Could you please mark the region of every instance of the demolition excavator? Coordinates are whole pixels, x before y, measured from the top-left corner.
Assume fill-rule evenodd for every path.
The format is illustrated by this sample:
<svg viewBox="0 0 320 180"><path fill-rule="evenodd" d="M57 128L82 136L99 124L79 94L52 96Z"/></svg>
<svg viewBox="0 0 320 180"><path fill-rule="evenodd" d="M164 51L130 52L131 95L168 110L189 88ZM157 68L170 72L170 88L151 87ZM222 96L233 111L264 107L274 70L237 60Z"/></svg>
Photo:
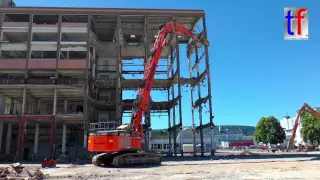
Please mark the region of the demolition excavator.
<svg viewBox="0 0 320 180"><path fill-rule="evenodd" d="M101 132L90 133L88 139L88 151L99 153L92 158L92 163L97 166L113 166L120 167L128 165L148 164L155 165L161 165L161 158L160 154L143 152L141 147L143 135L142 117L148 109L150 98L150 94L159 60L164 47L168 42L167 37L169 34L180 35L185 35L194 40L192 42L195 46L202 45L209 46L209 42L203 35L203 33L197 34L191 32L183 26L175 22L168 22L170 23L163 24L159 26L159 31L145 66L144 73L141 84L140 84L138 93L133 104L130 124L122 124L114 130L100 131Z"/></svg>
<svg viewBox="0 0 320 180"><path fill-rule="evenodd" d="M292 134L289 141L288 140L287 151L288 151L292 149L293 149L294 141L296 134L297 129L299 124L299 122L301 115L304 111L308 111L309 112L318 119L320 120L320 113L319 113L308 105L308 104L305 103L298 111L298 114L295 120L295 122L292 130Z"/></svg>

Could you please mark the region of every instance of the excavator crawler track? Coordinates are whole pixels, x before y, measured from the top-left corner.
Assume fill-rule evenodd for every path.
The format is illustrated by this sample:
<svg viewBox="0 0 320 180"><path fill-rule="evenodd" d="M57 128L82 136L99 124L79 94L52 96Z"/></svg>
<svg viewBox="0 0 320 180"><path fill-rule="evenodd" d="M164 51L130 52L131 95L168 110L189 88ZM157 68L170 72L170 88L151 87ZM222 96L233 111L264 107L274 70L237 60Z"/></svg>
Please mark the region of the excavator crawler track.
<svg viewBox="0 0 320 180"><path fill-rule="evenodd" d="M92 159L92 164L94 164L96 166L110 166L112 165L112 161L114 156L114 153L103 153L95 155Z"/></svg>
<svg viewBox="0 0 320 180"><path fill-rule="evenodd" d="M146 165L144 164L153 165L160 165L162 160L160 155L159 154L149 153L124 153L126 154L121 154L116 156L113 158L113 162L112 164L116 167L121 167L131 165Z"/></svg>
<svg viewBox="0 0 320 180"><path fill-rule="evenodd" d="M135 152L137 153L104 153L96 155L92 158L92 164L103 167L108 166L122 167L132 165L146 165L144 164L153 165L160 165L162 160L161 156L159 154L149 153L141 153Z"/></svg>

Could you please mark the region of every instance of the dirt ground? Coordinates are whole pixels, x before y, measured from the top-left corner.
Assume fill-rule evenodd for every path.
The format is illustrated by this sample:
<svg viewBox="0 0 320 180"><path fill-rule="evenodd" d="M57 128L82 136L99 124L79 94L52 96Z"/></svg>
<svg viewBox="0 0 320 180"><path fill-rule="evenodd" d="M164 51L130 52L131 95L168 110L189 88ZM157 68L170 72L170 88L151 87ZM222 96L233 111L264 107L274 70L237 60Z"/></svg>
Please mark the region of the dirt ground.
<svg viewBox="0 0 320 180"><path fill-rule="evenodd" d="M177 161L164 161L161 166L155 167L134 167L117 169L119 168L108 168L96 167L90 164L84 165L58 165L58 168L52 169L43 169L41 170L48 178L46 179L57 179L98 180L139 180L143 179L158 180L200 180L223 179L227 180L236 179L277 179L281 180L290 179L320 179L320 160L317 158L312 158L292 158L270 159L257 159L209 160Z"/></svg>
<svg viewBox="0 0 320 180"><path fill-rule="evenodd" d="M277 180L320 179L320 152L298 153L277 153L255 152L253 156L247 155L238 156L239 152L224 151L218 153L218 156L212 157L169 157L165 158L160 166L144 166L121 168L106 168L93 166L89 161L85 165L73 164L57 164L57 168L50 168L42 169L40 164L22 163L24 166L34 170L40 168L40 170L48 179L57 180L67 179L74 180L139 180L143 179L156 180L212 180L210 179L235 180L268 179ZM0 164L0 167L5 167L10 164Z"/></svg>

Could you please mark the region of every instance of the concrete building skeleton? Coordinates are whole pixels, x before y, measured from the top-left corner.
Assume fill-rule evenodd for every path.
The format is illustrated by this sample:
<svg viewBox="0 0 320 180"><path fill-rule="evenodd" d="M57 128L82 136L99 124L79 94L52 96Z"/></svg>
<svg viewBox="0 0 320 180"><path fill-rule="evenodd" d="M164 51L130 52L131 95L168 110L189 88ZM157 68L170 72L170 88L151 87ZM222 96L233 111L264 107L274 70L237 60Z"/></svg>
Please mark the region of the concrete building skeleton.
<svg viewBox="0 0 320 180"><path fill-rule="evenodd" d="M140 79L128 79L126 75L143 75L143 63L147 58L158 31L158 25L171 21L176 21L191 30L202 24L202 32L206 36L205 12L200 10L125 9L71 8L30 7L6 7L0 9L0 142L0 159L41 159L45 157L53 157L57 158L67 153L70 160L85 157L87 145L87 138L89 131L97 128L106 129L112 129L121 124L123 115L130 110L134 98L127 100L123 99L123 91L138 89ZM158 67L157 74L163 74L167 77L155 79L153 89L167 91L168 95L168 100L164 102L152 102L145 119L146 139L145 148L150 149L148 134L151 125L150 112L158 112L165 113L168 118L170 142L175 147L182 144L183 137L179 138L181 142L176 142L177 133L183 126L181 95L181 85L189 84L192 90L198 88L198 100L192 99L192 113L198 106L201 115L201 104L209 103L209 124L203 124L200 114L200 126L196 128L201 135L203 128L213 126L208 48L192 46L188 45L188 51L190 78L180 78L180 69L184 64L180 65L180 44L190 44L191 40L184 36L171 35L169 39L169 43L163 51L162 60L165 64ZM200 83L207 79L207 96L200 95ZM205 68L201 73L199 66L200 62L205 63ZM123 62L130 62L134 67L128 70L130 65ZM138 65L137 61L142 61L142 65ZM180 153L174 148L174 154ZM202 48L203 54L197 52ZM96 123L90 127L90 123ZM191 56L192 52L196 57Z"/></svg>

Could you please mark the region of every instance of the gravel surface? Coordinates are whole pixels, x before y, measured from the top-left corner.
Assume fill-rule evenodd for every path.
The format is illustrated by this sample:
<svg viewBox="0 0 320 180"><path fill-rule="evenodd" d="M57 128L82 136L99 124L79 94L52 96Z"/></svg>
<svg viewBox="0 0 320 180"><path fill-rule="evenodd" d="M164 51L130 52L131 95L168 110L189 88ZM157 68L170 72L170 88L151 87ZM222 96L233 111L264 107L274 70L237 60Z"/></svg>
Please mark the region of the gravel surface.
<svg viewBox="0 0 320 180"><path fill-rule="evenodd" d="M310 158L283 158L279 159L270 159L240 160L210 160L188 161L181 161L177 162L169 161L163 162L161 166L157 167L134 167L117 169L119 168L106 168L96 167L92 165L59 165L60 168L52 169L43 169L42 172L49 175L48 179L57 179L98 180L139 180L143 179L158 180L201 180L222 179L227 180L236 179L276 179L280 180L291 179L320 179L320 162L318 159Z"/></svg>
<svg viewBox="0 0 320 180"><path fill-rule="evenodd" d="M123 168L106 168L93 166L92 164L77 165L73 164L57 164L57 168L52 168L40 169L42 173L46 175L46 179L59 180L65 179L76 180L164 180L209 180L213 179L232 180L239 180L243 179L247 180L256 179L292 180L307 179L320 179L320 152L306 153L282 153L268 154L270 153L256 152L260 155L248 155L238 156L240 152L231 151L233 152L220 152L221 156L209 157L166 157L160 166L143 166ZM41 164L22 163L25 167L34 168L40 168ZM0 168L5 167L9 164L0 164ZM227 153L227 156L223 156L222 153Z"/></svg>

